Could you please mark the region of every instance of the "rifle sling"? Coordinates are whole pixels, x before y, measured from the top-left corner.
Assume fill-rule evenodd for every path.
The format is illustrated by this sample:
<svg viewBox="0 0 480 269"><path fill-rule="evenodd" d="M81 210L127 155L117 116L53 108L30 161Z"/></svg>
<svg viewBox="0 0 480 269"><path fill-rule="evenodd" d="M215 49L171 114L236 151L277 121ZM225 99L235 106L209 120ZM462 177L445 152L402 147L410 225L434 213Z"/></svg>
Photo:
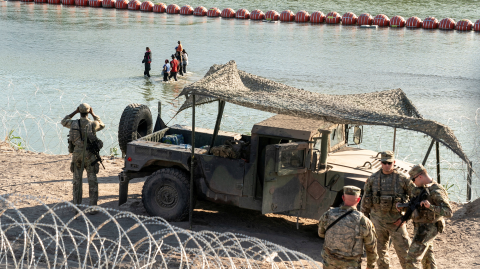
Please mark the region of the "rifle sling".
<svg viewBox="0 0 480 269"><path fill-rule="evenodd" d="M354 211L356 210L351 210L347 212L342 215L333 222L326 228L325 233L333 226L342 219L350 214Z"/></svg>

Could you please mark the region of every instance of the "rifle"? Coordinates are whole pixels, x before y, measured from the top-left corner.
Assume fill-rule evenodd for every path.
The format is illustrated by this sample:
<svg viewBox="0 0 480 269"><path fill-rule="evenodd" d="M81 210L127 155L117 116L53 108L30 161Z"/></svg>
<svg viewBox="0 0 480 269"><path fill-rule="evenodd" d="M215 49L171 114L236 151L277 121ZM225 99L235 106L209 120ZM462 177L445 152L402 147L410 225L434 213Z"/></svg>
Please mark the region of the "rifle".
<svg viewBox="0 0 480 269"><path fill-rule="evenodd" d="M90 142L88 138L87 139L87 150L95 156L96 158L91 164L91 166L94 166L96 163L101 162L99 163L103 165L101 166L105 169L104 165L103 164L102 159L99 153L100 153L100 150L103 145L104 144L100 141L102 140L97 139L91 142Z"/></svg>
<svg viewBox="0 0 480 269"><path fill-rule="evenodd" d="M404 207L408 208L404 215L396 221L401 220L401 224L397 227L396 232L401 227L404 222L408 221L415 210L420 207L420 203L428 198L429 192L427 188L423 188L419 195L410 200L410 202L406 204L401 204L397 207Z"/></svg>

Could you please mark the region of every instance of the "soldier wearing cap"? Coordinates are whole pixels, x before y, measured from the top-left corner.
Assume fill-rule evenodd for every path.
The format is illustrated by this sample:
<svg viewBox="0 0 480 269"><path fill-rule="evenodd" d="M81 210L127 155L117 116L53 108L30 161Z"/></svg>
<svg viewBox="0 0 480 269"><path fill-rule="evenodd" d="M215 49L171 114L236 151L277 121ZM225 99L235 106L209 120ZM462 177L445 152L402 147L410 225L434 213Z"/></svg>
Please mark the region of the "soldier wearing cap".
<svg viewBox="0 0 480 269"><path fill-rule="evenodd" d="M363 254L364 246L367 254L367 268L374 268L377 259L376 246L376 236L374 227L370 220L362 213L357 211L356 207L360 200L361 189L354 186L345 186L343 189L344 194L342 197L344 205L336 208L332 208L323 214L319 220L318 236L325 238L324 245L322 252L323 264L323 269L361 269L361 258Z"/></svg>
<svg viewBox="0 0 480 269"><path fill-rule="evenodd" d="M390 268L390 264L388 252L390 239L391 239L402 268L405 268L407 252L410 246L410 239L405 226L398 229L394 222L400 218L401 214L396 208L396 203L405 203L409 201L408 195L413 188L415 188L414 184L394 168L395 161L394 152L391 151L381 152L381 169L370 176L365 183L364 192L364 197L361 204L361 212L370 217L377 233L377 251L379 258L377 262L378 268L383 269Z"/></svg>
<svg viewBox="0 0 480 269"><path fill-rule="evenodd" d="M425 187L428 198L420 203L421 208L415 210L412 215L412 219L414 224L414 237L408 252L406 260L406 269L417 268L421 268L420 263L425 268L437 268L433 253L433 242L439 232L443 232L445 224L444 218L449 218L453 215L449 200L448 195L443 186L435 182L428 174L423 165L419 164L413 167L409 172L410 178L417 187L412 192L413 197L419 194ZM401 221L399 221L395 224L399 225Z"/></svg>
<svg viewBox="0 0 480 269"><path fill-rule="evenodd" d="M102 130L105 126L99 117L94 113L92 108L87 103L81 103L75 111L65 117L61 122L63 126L70 129L69 136L69 152L72 153L72 160L70 169L73 174L73 204L81 204L82 200L82 178L83 174L82 165L82 161L87 174L89 186L89 191L90 205L97 205L98 197L98 184L96 175L99 171L99 165L94 154L88 151L84 152L85 130L89 141L97 141L96 132ZM78 113L80 113L80 119L76 120L71 119ZM93 121L88 118L88 114L91 114L94 120Z"/></svg>

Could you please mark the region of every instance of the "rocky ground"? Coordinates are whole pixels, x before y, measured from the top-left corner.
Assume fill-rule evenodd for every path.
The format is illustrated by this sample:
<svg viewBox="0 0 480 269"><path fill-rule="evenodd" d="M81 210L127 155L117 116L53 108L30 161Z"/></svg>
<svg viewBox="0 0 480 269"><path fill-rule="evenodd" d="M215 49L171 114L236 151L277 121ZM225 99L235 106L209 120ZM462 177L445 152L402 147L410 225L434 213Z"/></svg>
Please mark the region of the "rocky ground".
<svg viewBox="0 0 480 269"><path fill-rule="evenodd" d="M198 201L193 216L193 230L197 231L204 230L239 233L269 241L306 254L317 261L321 261L320 253L324 242L316 234L316 220L306 219L300 219L300 229L296 230L296 218L287 216L274 214L262 215L258 212L202 201ZM50 196L70 201L72 192L71 173L69 169L71 156L65 155L50 155L39 153L12 150L6 143L0 142L0 195L13 193L37 196ZM466 204L453 204L455 211L453 218L447 220L447 227L445 233L439 235L435 242L435 254L439 268L480 268L480 253L474 248L480 245L480 199ZM98 175L99 185L99 206L127 211L146 216L141 200L141 191L144 179L135 179L131 181L129 188L129 199L127 203L118 207L118 174L123 166L123 159L104 157L105 170L101 168ZM83 203L88 204L88 184L84 178L84 198ZM391 250L393 268L400 268L395 252ZM187 228L187 223L172 223L172 225ZM412 231L411 224L408 230Z"/></svg>

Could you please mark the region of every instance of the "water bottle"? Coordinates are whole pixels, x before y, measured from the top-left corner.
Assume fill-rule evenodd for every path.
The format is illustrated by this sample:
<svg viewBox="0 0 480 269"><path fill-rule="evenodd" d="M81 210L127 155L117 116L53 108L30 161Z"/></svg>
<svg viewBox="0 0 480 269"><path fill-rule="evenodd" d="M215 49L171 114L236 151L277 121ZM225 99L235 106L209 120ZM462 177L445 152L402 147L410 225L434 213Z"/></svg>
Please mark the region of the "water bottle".
<svg viewBox="0 0 480 269"><path fill-rule="evenodd" d="M189 144L180 144L179 146L182 148L186 149L190 149L193 147Z"/></svg>

